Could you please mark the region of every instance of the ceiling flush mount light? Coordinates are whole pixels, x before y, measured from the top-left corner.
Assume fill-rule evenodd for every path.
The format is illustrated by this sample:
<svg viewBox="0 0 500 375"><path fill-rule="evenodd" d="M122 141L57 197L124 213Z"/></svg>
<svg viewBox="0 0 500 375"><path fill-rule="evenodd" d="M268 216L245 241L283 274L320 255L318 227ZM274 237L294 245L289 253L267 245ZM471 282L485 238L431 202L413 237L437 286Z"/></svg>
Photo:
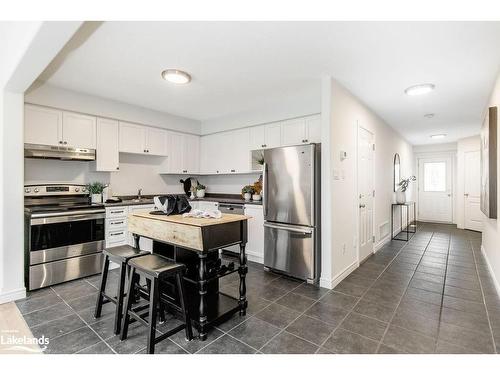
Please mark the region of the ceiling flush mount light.
<svg viewBox="0 0 500 375"><path fill-rule="evenodd" d="M429 114L425 114L424 117L430 119L434 117L436 115L433 113L427 113Z"/></svg>
<svg viewBox="0 0 500 375"><path fill-rule="evenodd" d="M164 79L169 82L176 84L186 84L190 82L191 80L191 76L187 73L183 71L175 69L166 69L168 70L164 70L161 74L163 79Z"/></svg>
<svg viewBox="0 0 500 375"><path fill-rule="evenodd" d="M431 135L430 138L434 139L438 139L446 137L446 134L434 134L436 135Z"/></svg>
<svg viewBox="0 0 500 375"><path fill-rule="evenodd" d="M436 85L432 84L428 83L429 84L421 84L409 87L404 91L406 95L413 96L420 95L428 93L434 90Z"/></svg>

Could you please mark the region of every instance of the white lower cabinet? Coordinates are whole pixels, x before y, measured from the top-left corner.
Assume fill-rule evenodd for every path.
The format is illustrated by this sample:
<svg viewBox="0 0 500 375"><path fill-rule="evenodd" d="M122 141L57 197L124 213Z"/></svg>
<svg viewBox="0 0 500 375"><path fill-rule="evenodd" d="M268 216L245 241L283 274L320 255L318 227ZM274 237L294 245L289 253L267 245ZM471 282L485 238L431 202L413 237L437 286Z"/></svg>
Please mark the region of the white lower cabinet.
<svg viewBox="0 0 500 375"><path fill-rule="evenodd" d="M244 207L244 214L251 217L248 221L248 240L246 248L246 253L249 259L254 262L263 263L264 255L264 221L262 205L246 204Z"/></svg>
<svg viewBox="0 0 500 375"><path fill-rule="evenodd" d="M128 216L133 213L138 212L149 212L154 209L154 205L149 204L147 205L142 205L111 207L106 207L106 234L105 238L106 242L106 248L114 247L124 245L136 246L135 245L134 239L131 233L128 232ZM153 247L153 240L146 238L141 238L139 245L141 250L152 251Z"/></svg>

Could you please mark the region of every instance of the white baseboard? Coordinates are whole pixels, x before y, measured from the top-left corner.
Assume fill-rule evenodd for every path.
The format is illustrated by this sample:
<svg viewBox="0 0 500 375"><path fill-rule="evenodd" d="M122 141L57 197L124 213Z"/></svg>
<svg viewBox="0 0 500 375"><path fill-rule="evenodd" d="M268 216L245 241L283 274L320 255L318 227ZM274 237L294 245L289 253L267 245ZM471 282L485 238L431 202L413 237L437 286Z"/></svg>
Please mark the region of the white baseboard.
<svg viewBox="0 0 500 375"><path fill-rule="evenodd" d="M263 256L260 254L255 252L251 252L247 251L246 253L247 257L248 260L254 262L258 263L263 264L264 262Z"/></svg>
<svg viewBox="0 0 500 375"><path fill-rule="evenodd" d="M391 240L389 235L388 235L382 239L376 244L375 245L373 251L375 253L379 251L384 245L390 242L390 240Z"/></svg>
<svg viewBox="0 0 500 375"><path fill-rule="evenodd" d="M320 286L328 289L332 289L336 286L359 266L358 261L355 261L350 265L333 277L333 279L320 278Z"/></svg>
<svg viewBox="0 0 500 375"><path fill-rule="evenodd" d="M485 258L488 269L491 275L498 295L500 295L500 284L496 276L488 258L485 250L483 245L481 243L481 252Z"/></svg>
<svg viewBox="0 0 500 375"><path fill-rule="evenodd" d="M24 287L18 289L6 292L0 293L0 304L11 302L21 299L25 298L26 296L26 290Z"/></svg>

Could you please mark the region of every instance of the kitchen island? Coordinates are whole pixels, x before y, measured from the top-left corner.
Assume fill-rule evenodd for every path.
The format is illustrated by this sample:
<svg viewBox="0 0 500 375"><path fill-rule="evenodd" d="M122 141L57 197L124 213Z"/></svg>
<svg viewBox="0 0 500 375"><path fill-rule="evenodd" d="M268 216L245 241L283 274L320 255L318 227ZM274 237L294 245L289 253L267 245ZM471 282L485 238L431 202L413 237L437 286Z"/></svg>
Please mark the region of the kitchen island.
<svg viewBox="0 0 500 375"><path fill-rule="evenodd" d="M238 311L240 315L245 315L247 306L246 293L246 283L245 279L247 271L245 248L247 241L247 221L250 217L243 215L225 214L219 219L186 218L181 215L172 215L168 216L139 212L128 216L128 231L133 234L135 241L135 246L139 248L139 241L142 236L153 240L153 252L167 257L177 262L184 263L187 268L185 277L190 313L201 340L206 340L208 327L226 320ZM235 298L219 291L219 279L235 272L239 272L239 298ZM219 257L219 249L232 245L239 245L240 249L237 267L231 262L226 262Z"/></svg>

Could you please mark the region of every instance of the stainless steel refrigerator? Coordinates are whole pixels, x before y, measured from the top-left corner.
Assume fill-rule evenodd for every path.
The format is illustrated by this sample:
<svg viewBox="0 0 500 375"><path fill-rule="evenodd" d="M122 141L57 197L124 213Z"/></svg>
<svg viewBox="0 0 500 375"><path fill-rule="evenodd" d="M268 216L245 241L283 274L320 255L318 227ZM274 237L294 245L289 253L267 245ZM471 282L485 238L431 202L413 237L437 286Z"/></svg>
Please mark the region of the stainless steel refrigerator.
<svg viewBox="0 0 500 375"><path fill-rule="evenodd" d="M320 220L320 144L307 144L309 145L291 146L264 150L263 190L264 230L265 243L264 248L264 264L267 270L275 270L288 275L305 280L310 283L318 283L320 274L320 255L321 251Z"/></svg>

